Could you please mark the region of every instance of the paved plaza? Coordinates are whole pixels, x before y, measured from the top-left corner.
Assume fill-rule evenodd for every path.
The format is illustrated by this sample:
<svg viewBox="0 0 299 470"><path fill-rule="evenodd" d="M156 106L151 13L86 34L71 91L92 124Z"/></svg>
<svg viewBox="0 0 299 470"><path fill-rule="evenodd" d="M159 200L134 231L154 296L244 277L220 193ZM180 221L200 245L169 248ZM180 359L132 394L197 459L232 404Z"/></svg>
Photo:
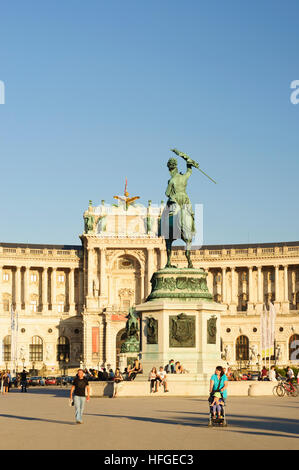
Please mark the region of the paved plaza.
<svg viewBox="0 0 299 470"><path fill-rule="evenodd" d="M217 436L217 449L299 449L299 398L253 397L230 397L227 409L229 427L222 429L207 428L208 416L208 407L206 398L151 397L145 398L94 398L86 405L83 425L74 424L74 408L68 405L69 389L49 388L30 388L27 395L13 389L7 396L0 396L1 403L0 422L0 449L132 449L183 450L215 448L215 440Z"/></svg>

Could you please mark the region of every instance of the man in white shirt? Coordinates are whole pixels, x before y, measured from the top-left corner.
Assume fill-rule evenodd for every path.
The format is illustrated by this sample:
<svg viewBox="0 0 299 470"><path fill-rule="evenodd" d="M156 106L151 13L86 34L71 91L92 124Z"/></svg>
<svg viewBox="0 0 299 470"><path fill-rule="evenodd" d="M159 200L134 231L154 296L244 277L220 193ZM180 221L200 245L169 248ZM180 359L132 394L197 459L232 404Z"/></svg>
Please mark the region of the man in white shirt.
<svg viewBox="0 0 299 470"><path fill-rule="evenodd" d="M164 392L168 392L167 382L166 380L167 374L165 370L164 370L162 365L159 369L157 376L157 385L159 381L159 383L164 386ZM157 389L156 390L157 392Z"/></svg>

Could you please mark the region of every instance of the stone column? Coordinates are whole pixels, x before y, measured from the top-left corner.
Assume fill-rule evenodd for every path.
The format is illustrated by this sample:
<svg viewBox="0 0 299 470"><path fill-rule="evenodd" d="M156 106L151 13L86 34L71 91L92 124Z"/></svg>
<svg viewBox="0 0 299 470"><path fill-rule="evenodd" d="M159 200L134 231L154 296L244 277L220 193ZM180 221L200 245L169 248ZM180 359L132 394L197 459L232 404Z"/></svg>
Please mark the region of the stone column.
<svg viewBox="0 0 299 470"><path fill-rule="evenodd" d="M263 303L263 299L262 278L262 267L260 266L258 266L258 297L258 301L259 303Z"/></svg>
<svg viewBox="0 0 299 470"><path fill-rule="evenodd" d="M108 306L112 306L113 301L112 284L112 275L110 272L107 276L108 289L107 296L107 304Z"/></svg>
<svg viewBox="0 0 299 470"><path fill-rule="evenodd" d="M167 253L166 248L162 248L164 249L160 249L160 260L159 269L164 269L165 266L167 262Z"/></svg>
<svg viewBox="0 0 299 470"><path fill-rule="evenodd" d="M275 299L274 304L276 308L276 312L278 313L280 309L281 303L280 293L279 284L279 265L275 265Z"/></svg>
<svg viewBox="0 0 299 470"><path fill-rule="evenodd" d="M226 283L226 267L223 267L222 270L222 303L226 303L227 301Z"/></svg>
<svg viewBox="0 0 299 470"><path fill-rule="evenodd" d="M145 299L144 300L145 283L145 274L143 269L141 269L140 274L140 292L141 304Z"/></svg>
<svg viewBox="0 0 299 470"><path fill-rule="evenodd" d="M251 304L253 300L253 268L251 265L248 269L248 300Z"/></svg>
<svg viewBox="0 0 299 470"><path fill-rule="evenodd" d="M30 312L29 297L29 287L30 271L30 267L26 267L24 274L24 297L25 309L25 313L27 310L28 314Z"/></svg>
<svg viewBox="0 0 299 470"><path fill-rule="evenodd" d="M69 292L69 299L68 297L69 305L69 313L70 313L74 314L75 312L74 292L74 268L70 268L68 276Z"/></svg>
<svg viewBox="0 0 299 470"><path fill-rule="evenodd" d="M84 302L84 273L82 269L79 269L79 274L78 272L79 280L79 302L78 300L79 306L79 310L83 308Z"/></svg>
<svg viewBox="0 0 299 470"><path fill-rule="evenodd" d="M258 313L262 313L263 309L263 294L262 275L262 266L258 266L257 269L257 309Z"/></svg>
<svg viewBox="0 0 299 470"><path fill-rule="evenodd" d="M20 313L21 307L21 278L20 267L18 266L16 267L15 276L15 297L16 309L18 313Z"/></svg>
<svg viewBox="0 0 299 470"><path fill-rule="evenodd" d="M253 268L251 265L248 269L248 299L247 310L248 314L254 314L253 292Z"/></svg>
<svg viewBox="0 0 299 470"><path fill-rule="evenodd" d="M285 302L289 302L288 284L288 265L284 266L284 300Z"/></svg>
<svg viewBox="0 0 299 470"><path fill-rule="evenodd" d="M107 284L106 265L106 247L105 249L104 247L100 249L100 292L101 302L104 302L107 298Z"/></svg>
<svg viewBox="0 0 299 470"><path fill-rule="evenodd" d="M93 278L92 273L93 252L93 249L89 247L87 252L88 254L88 263L87 270L88 268L87 277L88 281L87 282L87 297L92 297L93 295L93 287L92 282Z"/></svg>
<svg viewBox="0 0 299 470"><path fill-rule="evenodd" d="M48 270L45 266L43 269L42 276L42 297L43 313L46 313L48 310Z"/></svg>
<svg viewBox="0 0 299 470"><path fill-rule="evenodd" d="M279 266L277 265L274 266L275 270L275 300L276 302L279 301L279 296L280 298L279 291Z"/></svg>
<svg viewBox="0 0 299 470"><path fill-rule="evenodd" d="M237 309L237 302L238 304L236 297L236 272L235 267L231 267L231 297L230 312L233 314L235 314Z"/></svg>
<svg viewBox="0 0 299 470"><path fill-rule="evenodd" d="M56 289L57 275L57 271L56 267L54 268L52 268L51 285L51 296L52 312L57 312L57 302L56 298L57 294Z"/></svg>
<svg viewBox="0 0 299 470"><path fill-rule="evenodd" d="M286 314L289 313L289 298L288 279L288 265L284 265L284 297L282 305L282 313Z"/></svg>

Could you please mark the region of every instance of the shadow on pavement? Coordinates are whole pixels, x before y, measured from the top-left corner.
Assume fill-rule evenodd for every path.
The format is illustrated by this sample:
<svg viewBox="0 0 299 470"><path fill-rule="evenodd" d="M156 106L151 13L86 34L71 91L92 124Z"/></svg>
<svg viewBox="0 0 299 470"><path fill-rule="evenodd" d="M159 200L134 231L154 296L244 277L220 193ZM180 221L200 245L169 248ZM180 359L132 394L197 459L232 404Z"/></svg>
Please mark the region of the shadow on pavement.
<svg viewBox="0 0 299 470"><path fill-rule="evenodd" d="M249 416L232 414L234 415L227 415L228 427L223 429L229 430L233 432L239 432L245 434L277 436L289 438L292 437L299 437L298 419L279 418L273 417ZM91 416L95 416L113 418L123 418L135 421L140 421L160 424L188 426L193 427L207 427L208 421L208 413L178 412L178 414L190 414L194 415L189 417L183 416L170 419L121 415L95 414L88 414ZM276 434L278 433L287 433L285 434Z"/></svg>
<svg viewBox="0 0 299 470"><path fill-rule="evenodd" d="M76 423L68 421L62 421L58 420L41 418L31 417L22 416L7 414L0 414L0 417L7 418L17 419L21 420L30 421L47 422L55 424L63 424L72 425L70 426L76 425Z"/></svg>
<svg viewBox="0 0 299 470"><path fill-rule="evenodd" d="M32 387L28 387L27 390L27 395L39 394L40 395L51 395L55 397L60 397L64 398L69 397L70 393L70 387L68 388L56 388ZM13 389L9 392L8 396L10 394L16 394L25 395L25 392L20 392L22 391L17 389Z"/></svg>

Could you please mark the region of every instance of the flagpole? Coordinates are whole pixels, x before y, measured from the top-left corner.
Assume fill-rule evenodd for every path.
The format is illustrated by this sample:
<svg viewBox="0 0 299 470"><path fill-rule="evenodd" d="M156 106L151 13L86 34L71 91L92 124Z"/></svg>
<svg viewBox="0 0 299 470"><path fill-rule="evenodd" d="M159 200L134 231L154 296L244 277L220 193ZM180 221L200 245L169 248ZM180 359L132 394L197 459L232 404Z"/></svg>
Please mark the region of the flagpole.
<svg viewBox="0 0 299 470"><path fill-rule="evenodd" d="M270 372L271 362L271 324L270 311L270 307L269 305L268 318L268 343L269 365L268 371Z"/></svg>

